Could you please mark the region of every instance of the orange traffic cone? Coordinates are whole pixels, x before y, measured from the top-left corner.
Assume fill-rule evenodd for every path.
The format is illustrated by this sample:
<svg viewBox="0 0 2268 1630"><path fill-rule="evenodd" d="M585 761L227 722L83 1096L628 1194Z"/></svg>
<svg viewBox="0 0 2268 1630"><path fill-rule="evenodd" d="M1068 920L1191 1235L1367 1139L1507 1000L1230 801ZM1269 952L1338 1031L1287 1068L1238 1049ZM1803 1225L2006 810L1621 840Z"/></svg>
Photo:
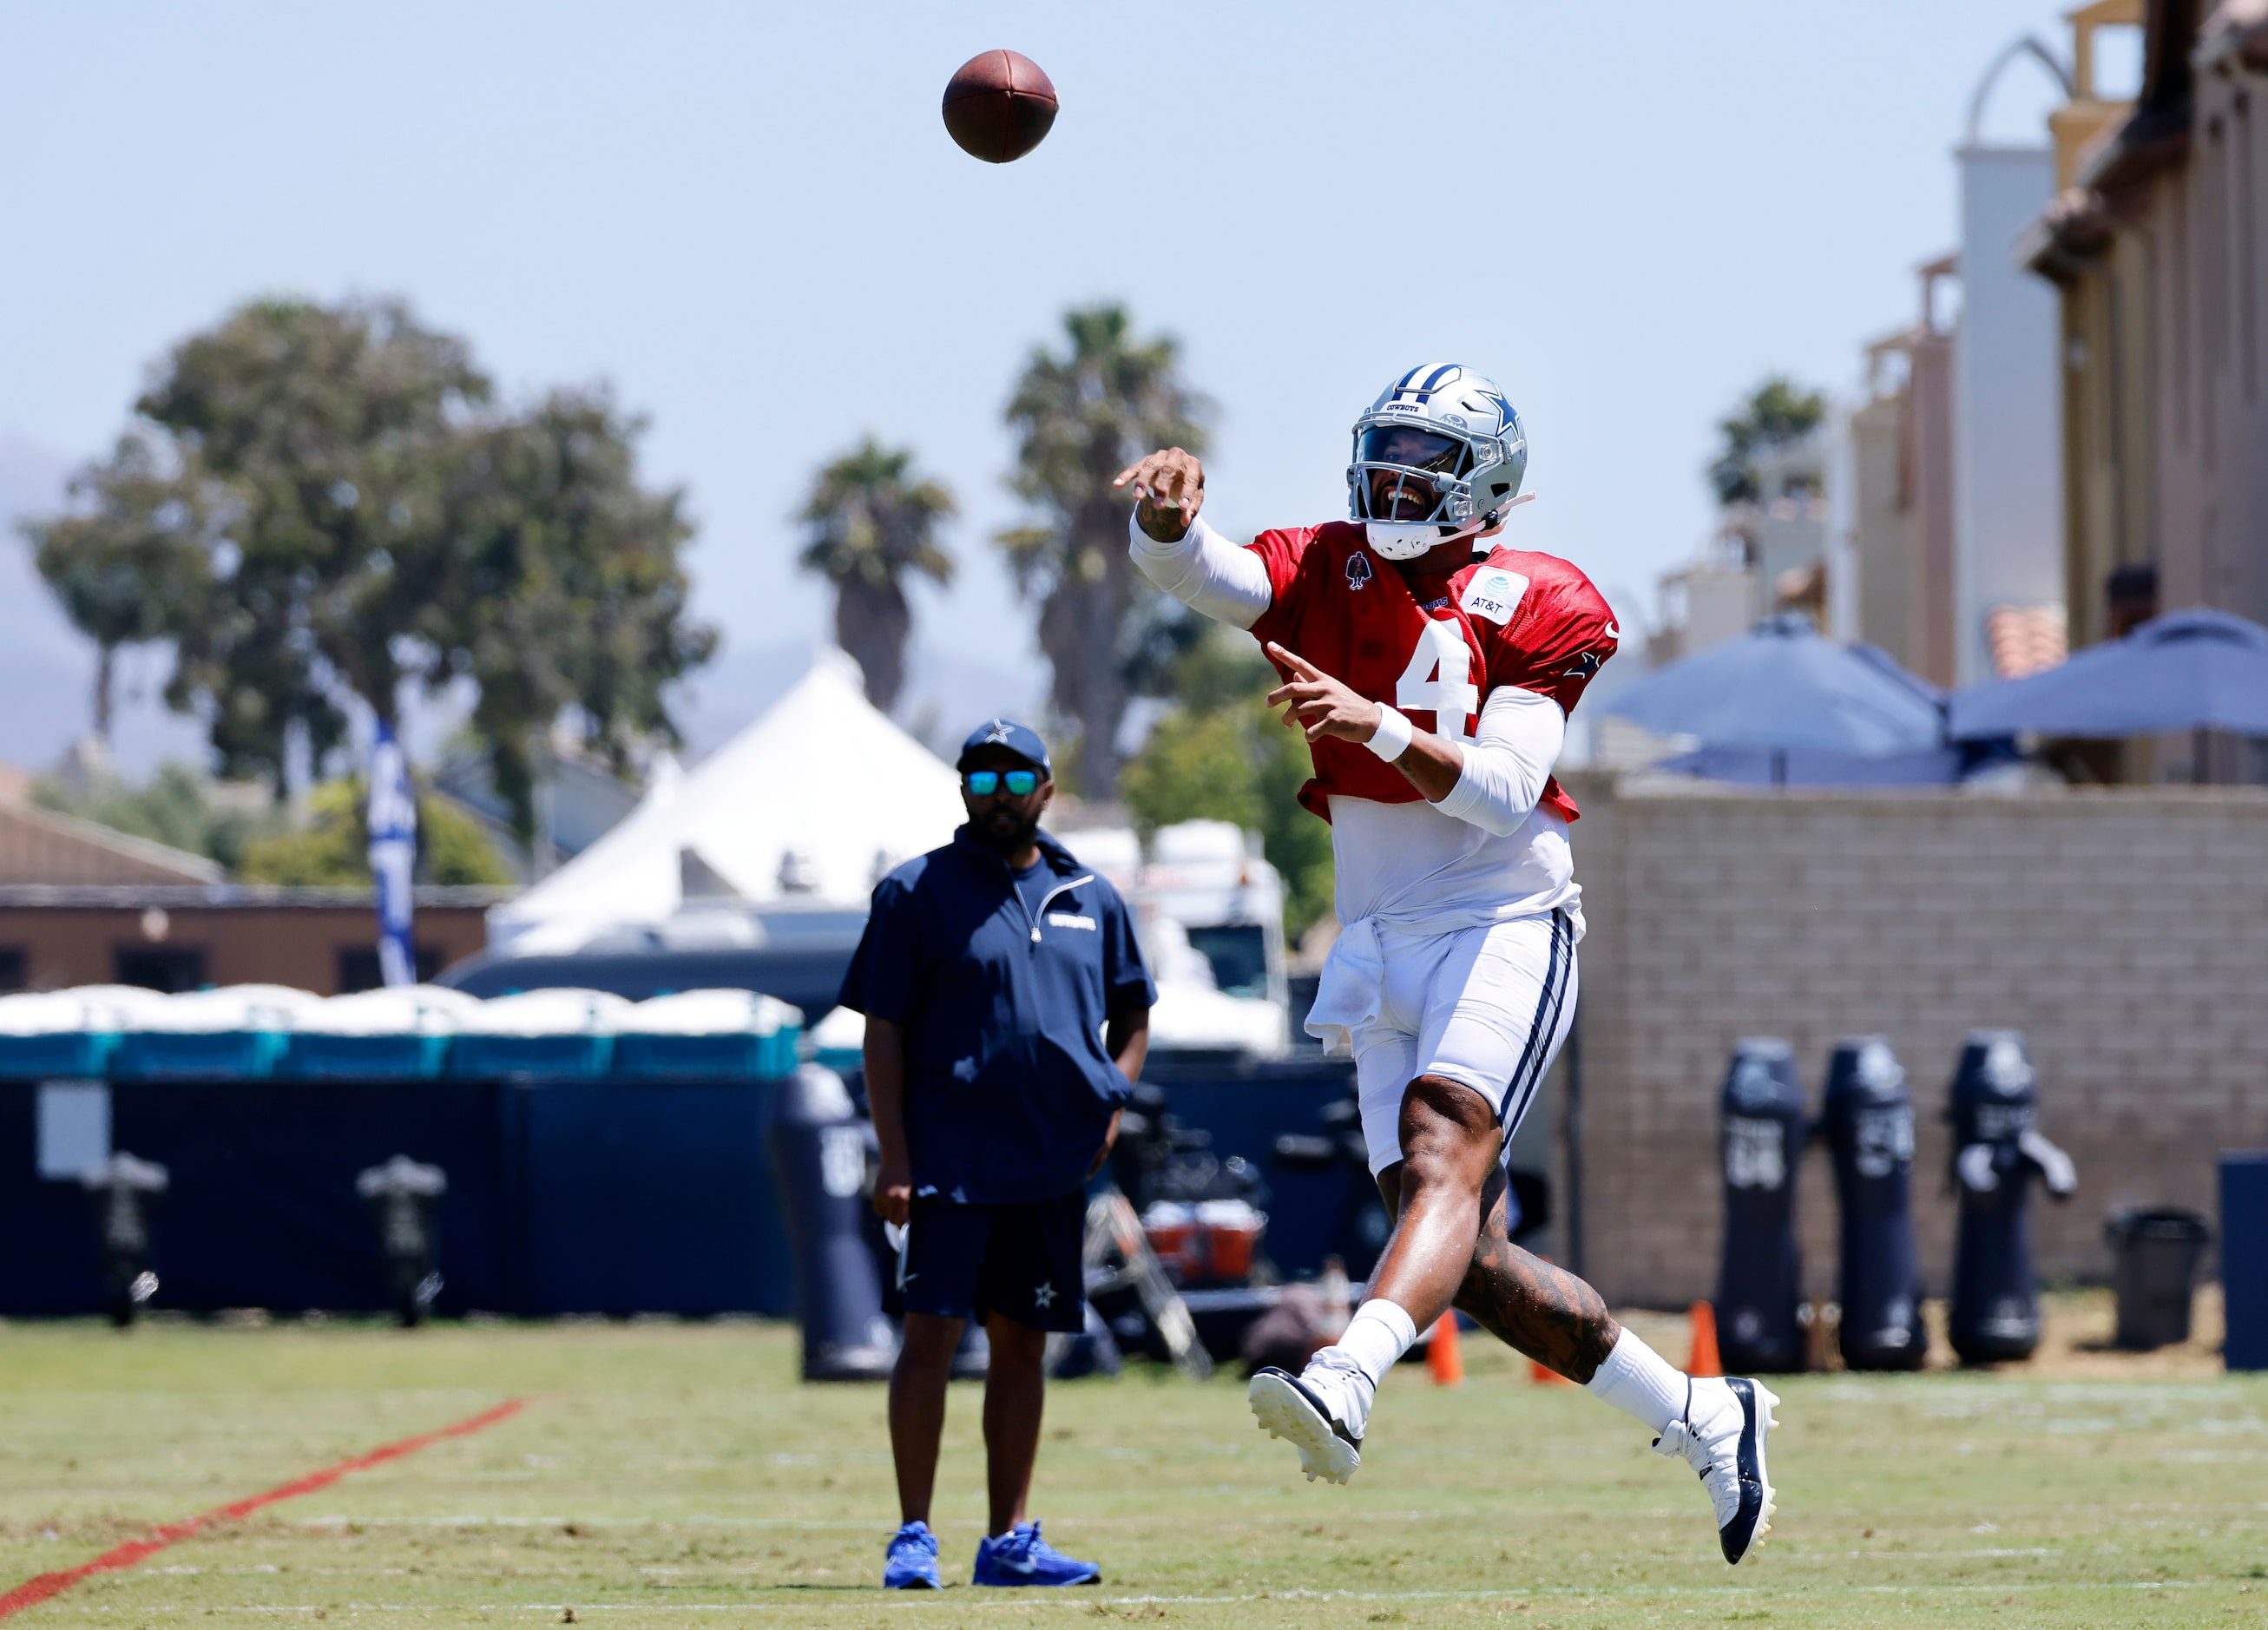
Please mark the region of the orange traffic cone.
<svg viewBox="0 0 2268 1630"><path fill-rule="evenodd" d="M1564 1386L1575 1384L1571 1378L1565 1376L1539 1361L1531 1360L1530 1373L1532 1382L1537 1384Z"/></svg>
<svg viewBox="0 0 2268 1630"><path fill-rule="evenodd" d="M1712 1303L1698 1300L1690 1305L1691 1344L1686 1374L1694 1377L1718 1377L1723 1375L1719 1349Z"/></svg>
<svg viewBox="0 0 2268 1630"><path fill-rule="evenodd" d="M1434 1327L1426 1351L1425 1361L1433 1383L1441 1386L1459 1386L1464 1378L1456 1316L1453 1310L1443 1314Z"/></svg>

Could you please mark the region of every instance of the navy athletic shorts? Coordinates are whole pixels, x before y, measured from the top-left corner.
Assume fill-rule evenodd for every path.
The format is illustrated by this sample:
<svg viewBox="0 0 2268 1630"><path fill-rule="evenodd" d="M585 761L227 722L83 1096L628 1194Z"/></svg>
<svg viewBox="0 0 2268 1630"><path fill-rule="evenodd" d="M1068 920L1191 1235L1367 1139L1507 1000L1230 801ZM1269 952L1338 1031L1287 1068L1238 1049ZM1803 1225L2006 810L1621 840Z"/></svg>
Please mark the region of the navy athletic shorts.
<svg viewBox="0 0 2268 1630"><path fill-rule="evenodd" d="M905 1312L951 1317L978 1317L993 1311L1036 1330L1077 1333L1084 1327L1083 1242L1086 1198L1082 1191L1056 1199L1017 1204L957 1204L934 1194L914 1197L896 1275Z"/></svg>

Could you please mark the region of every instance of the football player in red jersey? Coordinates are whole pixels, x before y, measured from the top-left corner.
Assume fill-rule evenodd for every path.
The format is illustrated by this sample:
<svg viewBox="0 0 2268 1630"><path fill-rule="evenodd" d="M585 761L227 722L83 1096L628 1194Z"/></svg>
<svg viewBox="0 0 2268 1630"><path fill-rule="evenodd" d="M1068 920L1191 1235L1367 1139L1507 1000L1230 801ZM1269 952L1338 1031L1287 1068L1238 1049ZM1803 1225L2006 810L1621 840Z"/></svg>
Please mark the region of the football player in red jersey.
<svg viewBox="0 0 2268 1630"><path fill-rule="evenodd" d="M1339 933L1307 1023L1332 1052L1352 1056L1370 1162L1396 1225L1347 1331L1296 1376L1270 1368L1255 1375L1249 1399L1263 1426L1295 1443L1307 1475L1344 1483L1355 1470L1376 1388L1391 1364L1453 1304L1519 1351L1583 1384L1656 1433L1655 1447L1693 1465L1712 1498L1724 1557L1737 1564L1763 1539L1774 1506L1764 1455L1777 1398L1749 1378L1688 1378L1615 1321L1589 1285L1510 1243L1502 1156L1572 1022L1582 919L1566 835L1578 810L1551 774L1572 709L1620 637L1611 608L1570 562L1493 542L1519 497L1528 454L1523 426L1502 392L1475 371L1446 363L1409 370L1355 424L1349 520L1268 532L1239 549L1204 524L1203 466L1178 447L1146 455L1116 479L1135 494L1131 554L1150 580L1200 612L1252 631L1285 682L1270 697L1308 738L1315 771L1300 801L1332 824Z"/></svg>

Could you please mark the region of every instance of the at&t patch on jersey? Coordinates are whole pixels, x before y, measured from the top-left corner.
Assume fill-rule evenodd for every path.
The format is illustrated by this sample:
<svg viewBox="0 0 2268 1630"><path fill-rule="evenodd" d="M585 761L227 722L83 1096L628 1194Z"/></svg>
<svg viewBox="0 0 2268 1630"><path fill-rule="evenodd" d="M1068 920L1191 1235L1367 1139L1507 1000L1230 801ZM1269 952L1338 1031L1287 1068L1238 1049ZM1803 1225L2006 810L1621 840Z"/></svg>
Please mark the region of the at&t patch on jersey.
<svg viewBox="0 0 2268 1630"><path fill-rule="evenodd" d="M1527 577L1498 567L1485 567L1473 573L1460 600L1460 608L1472 616L1484 617L1500 625L1506 624L1529 585Z"/></svg>

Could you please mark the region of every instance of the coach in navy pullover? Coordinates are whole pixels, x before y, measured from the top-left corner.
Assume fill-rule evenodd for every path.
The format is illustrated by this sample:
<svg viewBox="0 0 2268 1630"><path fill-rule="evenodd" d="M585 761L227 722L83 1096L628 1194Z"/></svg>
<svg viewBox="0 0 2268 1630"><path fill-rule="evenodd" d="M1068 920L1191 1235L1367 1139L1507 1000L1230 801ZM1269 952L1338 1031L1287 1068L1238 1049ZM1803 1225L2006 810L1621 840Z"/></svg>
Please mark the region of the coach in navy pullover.
<svg viewBox="0 0 2268 1630"><path fill-rule="evenodd" d="M975 1204L1048 1200L1081 1188L1130 1087L1102 1039L1114 1010L1151 1006L1154 997L1125 906L1115 889L1045 832L1033 832L1036 874L1017 878L998 849L977 836L974 822L958 830L951 843L898 867L875 889L869 924L844 982L842 1003L902 1030L903 1124L912 1186Z"/></svg>
<svg viewBox="0 0 2268 1630"><path fill-rule="evenodd" d="M1084 1184L1106 1158L1146 1047L1148 1011L1155 998L1125 905L1115 889L1037 826L1053 791L1046 745L1028 728L997 719L971 734L958 761L968 820L948 843L895 870L875 888L869 921L843 985L841 1004L868 1015L864 1064L880 1155L874 1208L898 1229L905 1332L891 1386L890 1420L903 1525L891 1546L886 1583L936 1583L936 1540L927 1525L951 1361L967 1320L983 1318L990 1349L985 1413L991 1519L976 1570L981 1583L1076 1582L1095 1570L1042 1547L1023 1508L1037 1447L1047 1332L1083 1328Z"/></svg>

